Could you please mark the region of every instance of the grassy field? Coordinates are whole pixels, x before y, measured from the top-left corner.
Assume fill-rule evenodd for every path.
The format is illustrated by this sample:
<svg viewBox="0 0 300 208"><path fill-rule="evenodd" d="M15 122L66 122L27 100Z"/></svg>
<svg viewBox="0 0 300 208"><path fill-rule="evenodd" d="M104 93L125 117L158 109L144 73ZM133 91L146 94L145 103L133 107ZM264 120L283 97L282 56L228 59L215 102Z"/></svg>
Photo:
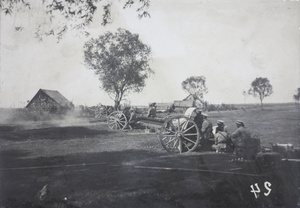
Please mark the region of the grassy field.
<svg viewBox="0 0 300 208"><path fill-rule="evenodd" d="M21 208L30 207L68 207L80 208L117 207L241 207L297 207L297 192L299 187L300 173L299 163L292 163L286 162L275 167L258 166L253 162L241 162L234 160L235 156L231 154L218 154L211 152L197 152L181 155L168 153L163 150L154 134L146 134L133 131L117 132L109 130L105 122L92 122L88 119L84 119L68 117L64 119L33 121L17 118L17 113L12 116L8 114L0 123L0 206L4 208L15 207ZM269 142L276 143L291 143L296 147L300 147L300 141L299 110L292 105L272 105L267 107L263 111L257 108L232 111L209 112L209 119L215 124L218 119L224 120L231 130L235 130L235 123L237 119L242 120L251 131L261 139L261 145L270 147ZM256 183L261 187L261 192L264 192L263 186L266 181L272 183L270 195L266 196L262 193L256 199L250 190L250 186ZM49 193L42 200L38 192L47 184Z"/></svg>
<svg viewBox="0 0 300 208"><path fill-rule="evenodd" d="M232 132L237 128L235 124L236 120L242 120L245 124L248 129L252 132L253 136L256 135L261 139L261 144L264 146L270 146L269 142L276 143L284 143L282 144L291 143L296 147L300 147L300 109L296 108L294 104L266 104L263 111L260 108L260 106L246 105L245 104L243 109L241 105L239 110L226 111L222 111L206 112L209 116L209 120L216 126L217 120L224 120L226 125L229 127L229 131Z"/></svg>
<svg viewBox="0 0 300 208"><path fill-rule="evenodd" d="M257 135L261 140L261 145L270 145L269 142L276 143L291 143L298 147L300 146L300 109L296 109L294 105L286 105L282 104L280 105L276 105L266 106L263 111L259 108L231 111L227 111L213 112L209 113L211 122L212 121L214 125L218 119L224 120L226 124L233 132L235 129L235 120L243 120L247 128L253 132L253 135Z"/></svg>

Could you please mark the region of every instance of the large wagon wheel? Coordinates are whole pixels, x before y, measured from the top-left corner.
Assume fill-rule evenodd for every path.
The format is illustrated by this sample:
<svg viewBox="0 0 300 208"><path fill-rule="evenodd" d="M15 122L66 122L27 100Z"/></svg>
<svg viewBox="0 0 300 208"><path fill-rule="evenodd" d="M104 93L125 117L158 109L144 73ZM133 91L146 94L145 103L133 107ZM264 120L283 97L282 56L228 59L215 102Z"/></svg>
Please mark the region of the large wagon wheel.
<svg viewBox="0 0 300 208"><path fill-rule="evenodd" d="M192 120L184 116L176 116L167 119L162 126L158 135L160 141L164 149L165 149L169 152L177 152L182 153L187 152L191 152L196 149L200 141L200 132L195 122Z"/></svg>
<svg viewBox="0 0 300 208"><path fill-rule="evenodd" d="M126 127L128 123L127 119L125 115L122 111L114 111L108 116L107 121L109 128L113 130L122 130Z"/></svg>

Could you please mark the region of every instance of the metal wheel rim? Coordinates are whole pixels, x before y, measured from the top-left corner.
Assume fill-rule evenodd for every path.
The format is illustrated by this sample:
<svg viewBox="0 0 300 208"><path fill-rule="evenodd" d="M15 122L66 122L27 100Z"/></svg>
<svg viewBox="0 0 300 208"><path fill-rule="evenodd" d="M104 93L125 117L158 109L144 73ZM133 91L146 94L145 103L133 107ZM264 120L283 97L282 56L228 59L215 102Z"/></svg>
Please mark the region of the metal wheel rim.
<svg viewBox="0 0 300 208"><path fill-rule="evenodd" d="M159 133L159 139L164 149L165 149L169 152L175 152L180 153L191 152L196 149L199 144L200 140L200 132L195 122L192 120L184 116L175 116L177 117L172 117L166 120L162 126Z"/></svg>
<svg viewBox="0 0 300 208"><path fill-rule="evenodd" d="M123 130L127 125L127 119L125 115L124 116L123 112L119 111L114 111L116 112L112 112L108 117L107 122L110 129L115 130Z"/></svg>

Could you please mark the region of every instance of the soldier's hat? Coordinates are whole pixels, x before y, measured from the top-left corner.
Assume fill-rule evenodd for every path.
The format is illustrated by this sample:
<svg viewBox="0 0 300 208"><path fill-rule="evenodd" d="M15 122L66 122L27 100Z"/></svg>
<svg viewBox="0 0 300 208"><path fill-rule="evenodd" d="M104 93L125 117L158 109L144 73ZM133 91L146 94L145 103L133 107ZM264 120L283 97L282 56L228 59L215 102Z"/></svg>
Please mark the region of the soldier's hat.
<svg viewBox="0 0 300 208"><path fill-rule="evenodd" d="M150 102L149 107L155 107L156 106L156 102L152 103L151 104Z"/></svg>
<svg viewBox="0 0 300 208"><path fill-rule="evenodd" d="M224 125L224 121L222 120L218 120L217 123L217 125Z"/></svg>
<svg viewBox="0 0 300 208"><path fill-rule="evenodd" d="M237 120L236 123L238 125L244 125L243 121L239 120Z"/></svg>
<svg viewBox="0 0 300 208"><path fill-rule="evenodd" d="M204 113L202 113L203 116L208 117L208 114Z"/></svg>

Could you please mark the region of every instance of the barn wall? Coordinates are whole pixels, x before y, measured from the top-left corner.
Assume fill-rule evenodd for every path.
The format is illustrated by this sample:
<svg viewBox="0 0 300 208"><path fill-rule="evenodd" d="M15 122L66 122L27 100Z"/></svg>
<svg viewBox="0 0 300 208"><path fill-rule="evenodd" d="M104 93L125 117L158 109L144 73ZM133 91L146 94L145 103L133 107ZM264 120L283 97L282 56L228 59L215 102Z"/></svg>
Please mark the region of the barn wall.
<svg viewBox="0 0 300 208"><path fill-rule="evenodd" d="M158 110L166 110L174 103L156 103L157 109Z"/></svg>
<svg viewBox="0 0 300 208"><path fill-rule="evenodd" d="M174 101L175 108L176 107L194 107L194 101L192 100L182 100L180 101Z"/></svg>
<svg viewBox="0 0 300 208"><path fill-rule="evenodd" d="M44 111L52 113L58 113L62 111L63 110L62 107L51 98L44 93L40 92L33 98L29 106L28 105L28 109L38 111Z"/></svg>

